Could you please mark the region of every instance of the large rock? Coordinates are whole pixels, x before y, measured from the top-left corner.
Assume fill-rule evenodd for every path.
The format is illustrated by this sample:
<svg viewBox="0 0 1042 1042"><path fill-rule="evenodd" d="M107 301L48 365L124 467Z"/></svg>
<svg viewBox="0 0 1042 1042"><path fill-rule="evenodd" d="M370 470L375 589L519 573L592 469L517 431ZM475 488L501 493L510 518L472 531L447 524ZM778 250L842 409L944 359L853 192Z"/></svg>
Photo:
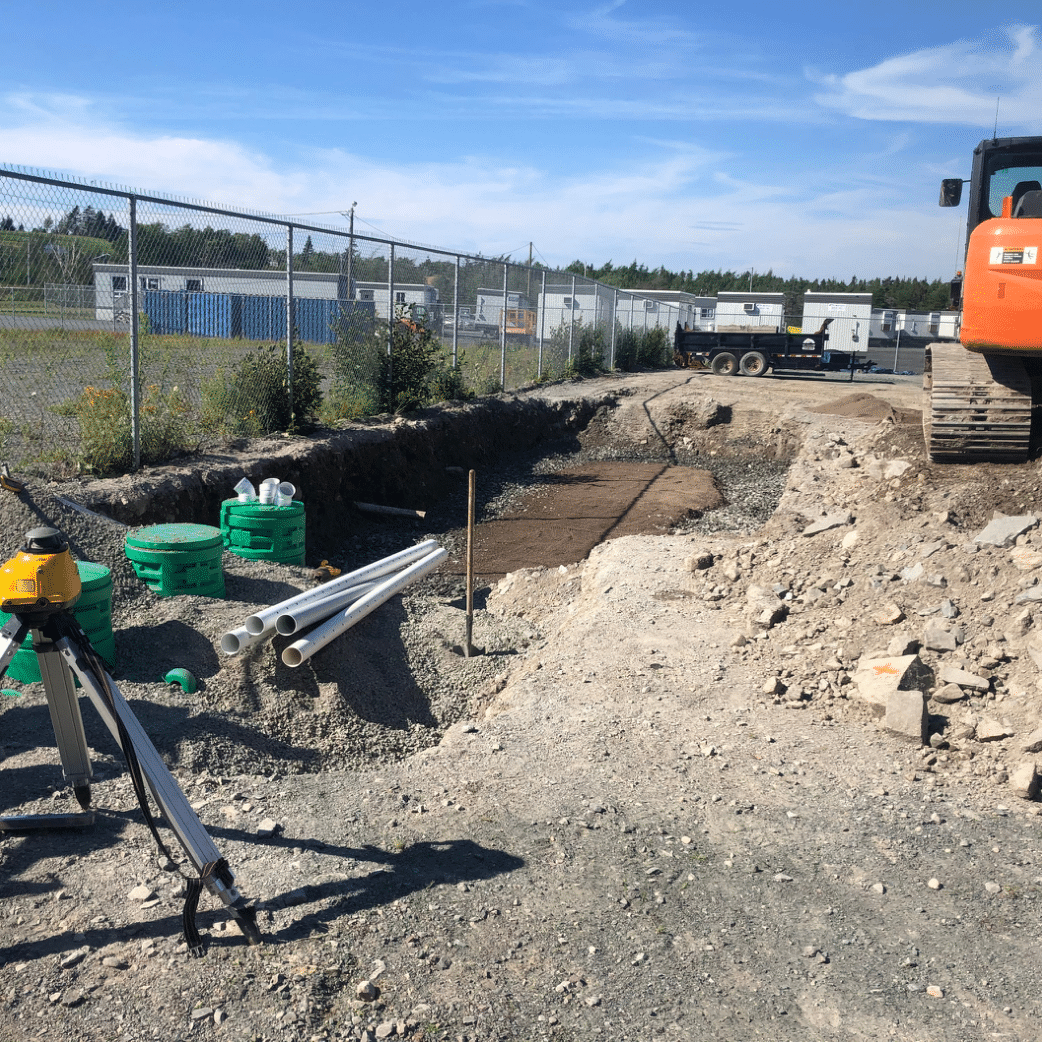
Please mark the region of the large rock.
<svg viewBox="0 0 1042 1042"><path fill-rule="evenodd" d="M1014 793L1023 799L1032 800L1036 797L1039 787L1039 779L1035 761L1025 761L1014 770L1010 777L1010 786Z"/></svg>
<svg viewBox="0 0 1042 1042"><path fill-rule="evenodd" d="M778 595L772 591L755 583L748 587L746 594L747 603L749 608L748 618L750 626L754 631L767 631L787 616L789 610L787 605L780 601Z"/></svg>
<svg viewBox="0 0 1042 1042"><path fill-rule="evenodd" d="M842 511L829 514L813 522L804 529L802 534L809 537L832 529L850 524L853 519L849 512Z"/></svg>
<svg viewBox="0 0 1042 1042"><path fill-rule="evenodd" d="M983 544L992 545L1005 548L1013 545L1020 534L1037 525L1039 518L1033 515L1007 516L996 514L988 525L975 537L974 542Z"/></svg>
<svg viewBox="0 0 1042 1042"><path fill-rule="evenodd" d="M931 619L927 624L924 630L923 641L923 646L930 650L943 651L955 651L958 643L954 631L938 619Z"/></svg>
<svg viewBox="0 0 1042 1042"><path fill-rule="evenodd" d="M1026 737L1021 744L1021 748L1028 753L1036 753L1042 751L1042 728L1038 728Z"/></svg>
<svg viewBox="0 0 1042 1042"><path fill-rule="evenodd" d="M944 684L955 684L962 688L980 691L987 691L990 686L990 681L984 678L954 666L942 666L938 674L938 679Z"/></svg>
<svg viewBox="0 0 1042 1042"><path fill-rule="evenodd" d="M1012 736L1014 732L1010 727L990 716L984 714L976 724L976 736L978 741L983 742L998 741Z"/></svg>
<svg viewBox="0 0 1042 1042"><path fill-rule="evenodd" d="M925 744L928 739L928 715L926 698L921 690L897 690L890 693L887 700L883 725L886 731L902 739L919 744Z"/></svg>
<svg viewBox="0 0 1042 1042"><path fill-rule="evenodd" d="M942 704L949 704L960 701L966 697L966 694L961 687L953 683L948 683L937 689L933 694L933 700Z"/></svg>
<svg viewBox="0 0 1042 1042"><path fill-rule="evenodd" d="M918 656L913 654L883 658L873 657L862 658L852 679L857 696L879 715L885 715L891 694L902 689L905 679L915 675L919 661Z"/></svg>

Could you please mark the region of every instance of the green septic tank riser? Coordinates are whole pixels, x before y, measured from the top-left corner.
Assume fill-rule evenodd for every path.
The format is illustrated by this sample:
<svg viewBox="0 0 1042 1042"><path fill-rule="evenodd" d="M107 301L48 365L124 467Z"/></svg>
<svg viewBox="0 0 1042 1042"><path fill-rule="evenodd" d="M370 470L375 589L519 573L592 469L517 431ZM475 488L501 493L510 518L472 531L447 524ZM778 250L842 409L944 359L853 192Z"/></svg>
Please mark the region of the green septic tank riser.
<svg viewBox="0 0 1042 1042"><path fill-rule="evenodd" d="M186 523L170 523L148 526L133 530L126 536L125 551L138 577L160 596L171 596L183 594L221 598L225 597L225 588L222 561L223 544L220 530L211 526Z"/></svg>
<svg viewBox="0 0 1042 1042"><path fill-rule="evenodd" d="M220 522L224 548L240 557L256 560L268 560L286 564L304 565L305 561L305 517L304 504L297 499L282 507L232 499L222 502Z"/></svg>
<svg viewBox="0 0 1042 1042"><path fill-rule="evenodd" d="M111 624L112 584L110 570L105 566L89 562L76 562L82 586L81 596L70 611L85 633L96 652L110 667L115 661L115 641ZM32 637L30 633L23 641L8 667L6 675L25 684L41 682L38 660L32 646ZM0 626L4 625L10 617L8 613L0 612Z"/></svg>

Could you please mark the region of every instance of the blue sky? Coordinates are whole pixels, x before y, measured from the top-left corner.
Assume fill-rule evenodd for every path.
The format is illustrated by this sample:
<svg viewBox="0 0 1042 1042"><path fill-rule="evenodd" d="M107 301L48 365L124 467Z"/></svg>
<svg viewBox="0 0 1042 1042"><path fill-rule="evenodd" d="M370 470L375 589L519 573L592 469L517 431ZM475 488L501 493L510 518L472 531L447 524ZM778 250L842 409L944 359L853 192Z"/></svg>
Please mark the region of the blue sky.
<svg viewBox="0 0 1042 1042"><path fill-rule="evenodd" d="M810 277L951 276L965 214L936 207L940 178L969 175L971 148L998 123L999 136L1042 134L1042 24L1013 20L1015 7L986 0L857 4L734 2L721 5L659 0L476 0L354 2L180 1L169 5L0 0L0 17L7 42L0 88L0 161L275 213L340 211L357 201L357 230L472 252L527 258L529 240L545 263L633 261L675 269L749 269ZM314 222L341 224L335 212Z"/></svg>

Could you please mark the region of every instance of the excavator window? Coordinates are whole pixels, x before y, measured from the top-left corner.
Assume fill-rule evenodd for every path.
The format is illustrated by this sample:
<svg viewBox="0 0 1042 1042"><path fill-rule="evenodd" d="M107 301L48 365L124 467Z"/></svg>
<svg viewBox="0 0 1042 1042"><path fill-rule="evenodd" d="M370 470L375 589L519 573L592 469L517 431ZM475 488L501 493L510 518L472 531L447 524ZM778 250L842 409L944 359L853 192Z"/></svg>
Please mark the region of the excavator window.
<svg viewBox="0 0 1042 1042"><path fill-rule="evenodd" d="M1015 208L1020 198L1025 192L1042 187L1042 157L1039 157L1038 162L1032 165L1019 165L992 170L990 174L987 199L990 216L995 217L1001 216L1003 199L1008 196L1013 196L1013 207Z"/></svg>

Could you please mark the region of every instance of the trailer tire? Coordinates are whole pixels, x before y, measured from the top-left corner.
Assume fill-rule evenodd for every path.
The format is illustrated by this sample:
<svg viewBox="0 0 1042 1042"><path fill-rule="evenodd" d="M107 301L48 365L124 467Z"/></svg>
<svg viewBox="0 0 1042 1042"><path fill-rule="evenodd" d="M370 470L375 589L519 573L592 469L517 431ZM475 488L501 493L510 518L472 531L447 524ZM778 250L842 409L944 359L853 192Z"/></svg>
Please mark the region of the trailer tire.
<svg viewBox="0 0 1042 1042"><path fill-rule="evenodd" d="M739 368L742 375L754 377L759 377L765 375L769 366L768 358L761 352L757 351L751 351L742 355Z"/></svg>
<svg viewBox="0 0 1042 1042"><path fill-rule="evenodd" d="M739 371L738 361L735 355L729 352L721 352L713 357L711 364L712 371L717 375L730 376L736 375Z"/></svg>

